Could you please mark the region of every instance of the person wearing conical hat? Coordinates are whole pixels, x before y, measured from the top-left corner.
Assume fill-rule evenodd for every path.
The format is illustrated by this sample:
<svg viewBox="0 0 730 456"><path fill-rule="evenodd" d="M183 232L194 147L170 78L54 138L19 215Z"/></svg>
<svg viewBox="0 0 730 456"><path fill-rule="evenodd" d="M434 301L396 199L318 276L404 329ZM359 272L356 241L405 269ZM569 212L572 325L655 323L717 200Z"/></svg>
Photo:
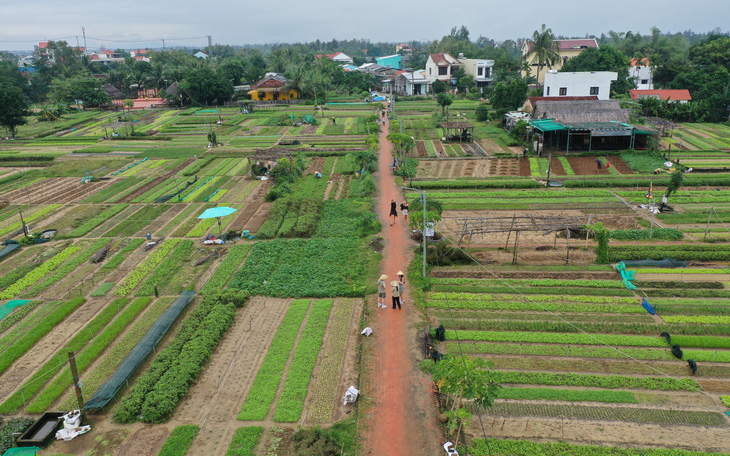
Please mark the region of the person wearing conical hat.
<svg viewBox="0 0 730 456"><path fill-rule="evenodd" d="M378 308L386 308L385 302L386 296L386 288L385 279L387 279L387 275L383 274L378 278Z"/></svg>
<svg viewBox="0 0 730 456"><path fill-rule="evenodd" d="M395 280L394 279L391 283L392 289L391 288L392 298L392 308L396 310L396 307L401 310L400 293L400 289L399 282Z"/></svg>
<svg viewBox="0 0 730 456"><path fill-rule="evenodd" d="M402 271L398 271L397 275L399 280L398 279L399 287L399 293L400 303L404 305L404 291L405 277L403 272Z"/></svg>

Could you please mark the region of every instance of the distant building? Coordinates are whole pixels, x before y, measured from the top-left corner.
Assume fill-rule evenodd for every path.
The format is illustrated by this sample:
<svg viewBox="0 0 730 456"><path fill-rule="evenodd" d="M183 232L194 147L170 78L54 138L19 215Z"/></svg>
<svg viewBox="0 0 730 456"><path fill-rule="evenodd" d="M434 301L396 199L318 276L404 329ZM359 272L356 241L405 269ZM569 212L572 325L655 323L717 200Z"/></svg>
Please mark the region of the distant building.
<svg viewBox="0 0 730 456"><path fill-rule="evenodd" d="M384 91L389 92L389 85L393 83L393 93L402 96L412 96L425 95L431 92L430 83L424 75L424 70L419 70L421 71L409 72L401 71L393 78L384 82Z"/></svg>
<svg viewBox="0 0 730 456"><path fill-rule="evenodd" d="M248 93L253 100L266 101L291 100L301 97L297 89L286 89L286 80L283 75L275 73L268 73L265 77L256 83L252 85Z"/></svg>
<svg viewBox="0 0 730 456"><path fill-rule="evenodd" d="M407 44L405 43L401 43L396 45L395 50L396 53L402 53L407 55L411 55L413 51L413 49Z"/></svg>
<svg viewBox="0 0 730 456"><path fill-rule="evenodd" d="M683 104L693 100L688 89L663 89L645 90L633 89L629 91L631 99L653 98L665 101L679 103Z"/></svg>
<svg viewBox="0 0 730 456"><path fill-rule="evenodd" d="M642 59L632 59L628 70L629 74L629 78L633 81L637 89L642 90L653 90L653 67L651 66L648 58L644 58Z"/></svg>
<svg viewBox="0 0 730 456"><path fill-rule="evenodd" d="M546 65L541 68L538 81L539 84L543 84L545 76L548 70L560 70L567 61L576 56L586 49L599 47L595 38L583 39L554 40L559 57L553 65ZM536 55L532 48L534 43L530 40L526 40L522 47L522 52L523 60L529 63L531 67L531 76L537 76L538 63ZM522 76L526 77L526 72L522 70Z"/></svg>
<svg viewBox="0 0 730 456"><path fill-rule="evenodd" d="M107 64L112 63L124 63L125 59L123 55L110 50L102 50L95 53L92 53L88 56L90 60L99 62Z"/></svg>
<svg viewBox="0 0 730 456"><path fill-rule="evenodd" d="M322 54L315 56L318 58L326 57L336 62L340 63L351 64L353 63L353 59L344 53L342 52L337 52L337 53L325 55L320 55Z"/></svg>
<svg viewBox="0 0 730 456"><path fill-rule="evenodd" d="M194 57L201 59L207 59L209 55L201 51L200 51L196 53L195 52Z"/></svg>
<svg viewBox="0 0 730 456"><path fill-rule="evenodd" d="M437 54L430 54L427 61L425 77L432 83L438 80L451 84L451 80L454 74L458 69L463 67L463 63L449 54L447 53L441 53Z"/></svg>
<svg viewBox="0 0 730 456"><path fill-rule="evenodd" d="M492 84L493 78L492 72L494 64L494 60L468 59L463 58L460 54L459 61L463 63L463 68L465 73L474 77L476 85L480 90Z"/></svg>
<svg viewBox="0 0 730 456"><path fill-rule="evenodd" d="M380 57L376 57L375 60L377 64L386 67L397 69L401 69L401 62L402 56L398 54L393 55Z"/></svg>
<svg viewBox="0 0 730 456"><path fill-rule="evenodd" d="M600 100L609 100L611 82L617 80L618 76L617 72L558 72L554 70L550 70L545 75L543 94L544 97L587 96L596 96Z"/></svg>
<svg viewBox="0 0 730 456"><path fill-rule="evenodd" d="M130 55L135 61L139 61L150 62L150 60L148 56L148 50L144 49L140 49L138 50L134 50L130 51Z"/></svg>

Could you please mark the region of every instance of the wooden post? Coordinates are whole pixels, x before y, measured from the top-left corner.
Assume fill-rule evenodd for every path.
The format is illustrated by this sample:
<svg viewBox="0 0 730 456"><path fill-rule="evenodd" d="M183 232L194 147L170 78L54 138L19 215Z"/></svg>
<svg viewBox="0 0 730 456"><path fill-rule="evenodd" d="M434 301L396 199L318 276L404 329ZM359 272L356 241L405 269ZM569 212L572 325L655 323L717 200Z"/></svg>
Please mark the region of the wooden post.
<svg viewBox="0 0 730 456"><path fill-rule="evenodd" d="M516 264L517 260L517 254L520 230L516 231L515 242L512 264Z"/></svg>
<svg viewBox="0 0 730 456"><path fill-rule="evenodd" d="M569 262L570 242L570 229L566 227L567 235L567 241L566 258L565 263L568 264Z"/></svg>
<svg viewBox="0 0 730 456"><path fill-rule="evenodd" d="M714 211L714 207L711 207L711 210L709 211L708 218L704 235L704 240L708 239L707 238L708 233L709 229L709 225L711 218L711 216Z"/></svg>
<svg viewBox="0 0 730 456"><path fill-rule="evenodd" d="M510 229L508 232L508 236L507 240L505 244L505 251L508 247L509 241L512 229L514 225L515 221L516 214L513 213L513 218L511 224Z"/></svg>
<svg viewBox="0 0 730 456"><path fill-rule="evenodd" d="M84 401L81 389L79 382L79 377L74 354L73 350L68 352L68 357L73 379L73 385L75 389L76 394L80 412L81 412L81 424L87 423L87 419L85 410Z"/></svg>

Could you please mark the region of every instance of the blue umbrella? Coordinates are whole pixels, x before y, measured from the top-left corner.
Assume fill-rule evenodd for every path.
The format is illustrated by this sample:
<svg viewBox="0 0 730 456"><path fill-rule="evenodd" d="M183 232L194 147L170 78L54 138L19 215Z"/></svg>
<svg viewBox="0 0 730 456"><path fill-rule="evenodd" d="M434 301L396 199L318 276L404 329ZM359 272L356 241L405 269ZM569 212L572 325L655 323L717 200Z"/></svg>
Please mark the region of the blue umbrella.
<svg viewBox="0 0 730 456"><path fill-rule="evenodd" d="M220 219L220 217L226 216L231 214L238 209L227 207L216 207L205 210L197 219L202 219L217 218L219 227L220 234L222 237L222 229Z"/></svg>

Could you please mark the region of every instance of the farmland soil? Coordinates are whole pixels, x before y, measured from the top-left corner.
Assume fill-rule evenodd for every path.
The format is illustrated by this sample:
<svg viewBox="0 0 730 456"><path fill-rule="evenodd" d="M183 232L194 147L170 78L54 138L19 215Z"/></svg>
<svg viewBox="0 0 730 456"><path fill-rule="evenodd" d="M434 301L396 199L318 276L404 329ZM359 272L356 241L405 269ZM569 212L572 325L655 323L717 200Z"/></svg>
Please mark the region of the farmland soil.
<svg viewBox="0 0 730 456"><path fill-rule="evenodd" d="M373 335L364 341L363 377L360 386L363 395L360 405L363 416L360 424L363 455L421 455L438 453L442 433L437 422L437 411L432 380L418 369L420 358L416 340L416 325L422 318L420 311L412 305L406 286L405 303L402 310L375 307L373 300L369 300L368 309L372 313L367 324L373 328ZM386 134L381 132L378 181L379 193L376 206L384 229L385 247L380 271L389 276L387 281L397 280L396 273L400 270L407 271L413 244L401 219L391 227L388 215L391 200L402 201L403 195L394 182L388 167L392 159L390 142L385 138Z"/></svg>

